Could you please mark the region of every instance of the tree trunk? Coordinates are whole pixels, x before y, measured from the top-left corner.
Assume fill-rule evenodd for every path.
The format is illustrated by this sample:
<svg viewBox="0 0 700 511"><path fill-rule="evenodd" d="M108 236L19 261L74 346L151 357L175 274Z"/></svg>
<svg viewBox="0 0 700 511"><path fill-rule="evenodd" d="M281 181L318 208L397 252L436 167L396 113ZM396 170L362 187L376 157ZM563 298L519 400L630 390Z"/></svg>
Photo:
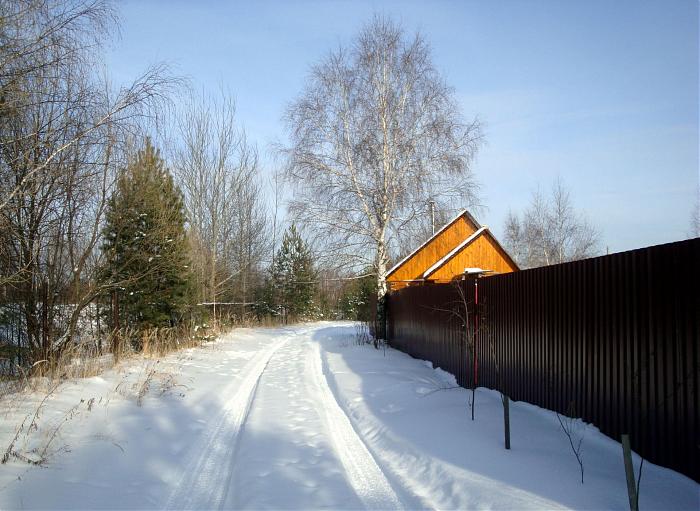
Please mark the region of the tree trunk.
<svg viewBox="0 0 700 511"><path fill-rule="evenodd" d="M216 325L217 318L216 303L217 299L216 284L216 253L213 249L211 256L211 260L210 281L209 285L210 289L210 299L213 304L213 320Z"/></svg>
<svg viewBox="0 0 700 511"><path fill-rule="evenodd" d="M48 361L50 357L51 345L49 326L49 307L50 309L48 283L44 278L42 285L41 292L42 298L41 333L43 358Z"/></svg>
<svg viewBox="0 0 700 511"><path fill-rule="evenodd" d="M120 345L120 322L119 299L119 295L117 290L112 291L112 306L113 324L112 347L112 351L115 363L119 361Z"/></svg>
<svg viewBox="0 0 700 511"><path fill-rule="evenodd" d="M386 245L382 236L377 244L376 274L377 284L377 301L375 327L375 340L374 344L377 350L379 346L378 339L385 339L385 303L387 291L386 275L388 258Z"/></svg>

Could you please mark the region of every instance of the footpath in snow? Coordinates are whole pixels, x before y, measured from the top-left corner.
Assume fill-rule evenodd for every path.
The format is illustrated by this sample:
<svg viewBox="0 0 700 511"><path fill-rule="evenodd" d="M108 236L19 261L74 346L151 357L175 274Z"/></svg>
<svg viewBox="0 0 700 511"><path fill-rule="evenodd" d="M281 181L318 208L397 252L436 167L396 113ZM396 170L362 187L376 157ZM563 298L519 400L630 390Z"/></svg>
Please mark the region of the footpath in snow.
<svg viewBox="0 0 700 511"><path fill-rule="evenodd" d="M277 329L238 329L207 346L169 355L159 360L131 360L101 376L64 383L49 396L40 393L1 401L0 448L4 452L15 437L14 449L30 460L43 460L37 467L14 457L0 467L0 509L483 509L629 509L620 445L589 425L576 425L583 438L582 450L585 484L581 484L578 464L554 413L523 403L511 404L512 450L503 450L502 410L498 393L477 389L475 422L469 419L470 392L456 387L452 376L395 350L380 351L354 342L356 328L350 323L318 323ZM700 485L676 472L645 462L641 482L640 509L700 509ZM45 401L35 421L33 414L44 397Z"/></svg>

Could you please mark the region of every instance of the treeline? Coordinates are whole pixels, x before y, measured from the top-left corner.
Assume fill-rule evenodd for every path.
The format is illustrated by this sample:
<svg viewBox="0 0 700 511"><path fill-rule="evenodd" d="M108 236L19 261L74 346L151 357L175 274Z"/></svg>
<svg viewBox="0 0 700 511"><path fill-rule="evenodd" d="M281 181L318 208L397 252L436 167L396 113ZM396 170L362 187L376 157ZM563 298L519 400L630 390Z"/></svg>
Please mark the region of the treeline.
<svg viewBox="0 0 700 511"><path fill-rule="evenodd" d="M116 28L116 13L107 1L0 0L0 364L6 373L28 367L48 367L74 346L92 346L97 353L116 348L114 332L132 332L124 348L139 348L140 331L193 327L223 318L235 321L284 320L290 318L355 317L368 289L363 280L341 280L336 272L317 267L311 250L293 225L283 234L277 210L267 199L257 150L236 122L234 101L225 92L218 99L186 93L185 84L160 64L145 70L131 85L115 89L103 73L102 45ZM154 143L147 134L158 134Z"/></svg>

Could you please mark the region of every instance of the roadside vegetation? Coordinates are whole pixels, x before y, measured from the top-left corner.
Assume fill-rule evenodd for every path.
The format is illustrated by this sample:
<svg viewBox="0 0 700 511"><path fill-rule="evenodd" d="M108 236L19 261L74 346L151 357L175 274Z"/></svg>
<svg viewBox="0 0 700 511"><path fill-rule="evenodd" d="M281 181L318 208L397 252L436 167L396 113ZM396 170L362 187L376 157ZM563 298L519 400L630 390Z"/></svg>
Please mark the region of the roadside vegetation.
<svg viewBox="0 0 700 511"><path fill-rule="evenodd" d="M115 88L105 70L104 47L119 30L117 5L107 0L0 0L0 402L19 392L42 392L37 409L67 379L95 375L134 355L156 360L168 352L204 344L235 325L276 325L311 320L359 320L357 342L381 345L387 270L391 262L410 252L457 210L480 207L478 184L471 167L483 137L480 122L462 114L453 90L435 66L428 41L385 16L371 17L351 42L318 62L283 117L289 143L274 147L275 168L270 167L237 119L235 97L223 87L215 94L194 92L192 85L162 63L143 70L134 82ZM573 210L568 192L559 184L550 203L538 195L522 219L512 214L508 234L516 256L531 266L591 255L599 236ZM537 239L542 231L561 233L558 239ZM32 419L17 430L34 427Z"/></svg>
<svg viewBox="0 0 700 511"><path fill-rule="evenodd" d="M272 324L309 319L356 318L360 300L352 273L318 263L318 251L308 243L304 230L282 220L280 197L283 184L275 169L262 168L257 147L237 121L234 97L226 91L214 96L194 93L189 84L161 63L144 70L132 84L114 88L104 68L103 48L118 31L116 4L108 1L0 0L0 378L5 382L21 382L32 376L64 377L75 374L75 368L101 367L133 353L161 353L208 339L221 330L237 324Z"/></svg>

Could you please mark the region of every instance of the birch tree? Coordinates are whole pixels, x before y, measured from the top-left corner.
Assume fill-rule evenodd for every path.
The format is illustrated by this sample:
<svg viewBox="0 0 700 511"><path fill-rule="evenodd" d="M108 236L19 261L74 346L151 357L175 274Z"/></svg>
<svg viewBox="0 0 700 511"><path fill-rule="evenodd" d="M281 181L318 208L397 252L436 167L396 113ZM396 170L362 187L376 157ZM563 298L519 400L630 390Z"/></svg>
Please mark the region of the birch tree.
<svg viewBox="0 0 700 511"><path fill-rule="evenodd" d="M413 222L406 224L397 234L397 255L396 259L400 260L412 252L419 246L432 237L434 233L450 221L456 214L455 210L439 209L430 212L430 205L426 203L425 214L422 215L418 214Z"/></svg>
<svg viewBox="0 0 700 511"><path fill-rule="evenodd" d="M538 189L532 195L530 204L521 216L509 211L505 227L504 245L522 268L530 268L555 264L592 257L597 254L600 234L583 213L575 210L570 192L559 178L552 185L550 196L546 196Z"/></svg>
<svg viewBox="0 0 700 511"><path fill-rule="evenodd" d="M470 166L481 136L478 120L464 120L453 93L433 64L429 45L420 34L410 35L390 19L376 16L364 27L351 44L333 51L313 67L301 95L289 105L285 118L291 144L283 150L287 158L286 175L294 186L294 196L289 209L298 221L314 227L322 239L326 255L347 268L360 269L370 263L376 274L378 298L382 299L387 290L386 281L387 266L394 250L396 233L424 213L426 201L464 203L473 199L476 189Z"/></svg>

